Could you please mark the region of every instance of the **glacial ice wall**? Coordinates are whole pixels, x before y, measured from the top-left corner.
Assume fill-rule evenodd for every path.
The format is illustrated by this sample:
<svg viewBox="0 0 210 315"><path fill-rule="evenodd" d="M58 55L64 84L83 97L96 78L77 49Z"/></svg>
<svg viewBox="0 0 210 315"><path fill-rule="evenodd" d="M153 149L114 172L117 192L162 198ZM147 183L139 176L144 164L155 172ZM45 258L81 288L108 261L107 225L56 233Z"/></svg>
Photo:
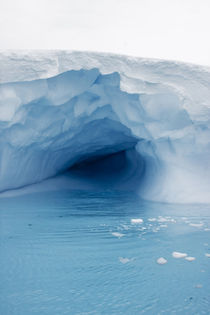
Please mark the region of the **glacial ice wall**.
<svg viewBox="0 0 210 315"><path fill-rule="evenodd" d="M35 189L49 187L49 189L63 187L60 179L65 177L65 189L94 188L135 190L145 199L167 202L210 202L210 69L202 67L166 61L150 60L105 54L58 51L48 52L9 52L1 51L0 56L0 184L0 192L18 189L34 184Z"/></svg>

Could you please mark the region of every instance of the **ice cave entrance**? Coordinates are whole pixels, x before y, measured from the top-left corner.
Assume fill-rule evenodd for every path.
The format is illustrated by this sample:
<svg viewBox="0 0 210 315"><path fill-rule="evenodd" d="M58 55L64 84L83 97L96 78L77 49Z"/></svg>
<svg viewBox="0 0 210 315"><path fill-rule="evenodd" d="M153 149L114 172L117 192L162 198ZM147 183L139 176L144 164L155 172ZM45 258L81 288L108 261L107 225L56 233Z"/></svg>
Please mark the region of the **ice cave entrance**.
<svg viewBox="0 0 210 315"><path fill-rule="evenodd" d="M139 140L132 135L131 131L120 123L109 119L101 119L93 122L84 128L81 134L86 135L90 134L90 138L86 143L85 151L83 152L75 158L75 162L68 167L64 172L65 175L81 183L86 184L86 188L103 189L116 189L135 190L139 181L140 176L143 174L145 164L143 159L137 151L136 146Z"/></svg>

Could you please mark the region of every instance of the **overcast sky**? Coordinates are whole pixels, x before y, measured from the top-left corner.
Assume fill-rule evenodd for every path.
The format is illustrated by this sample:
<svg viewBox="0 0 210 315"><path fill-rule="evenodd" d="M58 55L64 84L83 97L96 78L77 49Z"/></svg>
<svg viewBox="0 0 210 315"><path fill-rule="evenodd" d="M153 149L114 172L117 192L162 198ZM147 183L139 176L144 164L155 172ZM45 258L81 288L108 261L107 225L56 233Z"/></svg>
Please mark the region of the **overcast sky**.
<svg viewBox="0 0 210 315"><path fill-rule="evenodd" d="M144 57L171 59L196 63L210 65L210 0L0 0L0 49L67 49L101 51L127 54Z"/></svg>

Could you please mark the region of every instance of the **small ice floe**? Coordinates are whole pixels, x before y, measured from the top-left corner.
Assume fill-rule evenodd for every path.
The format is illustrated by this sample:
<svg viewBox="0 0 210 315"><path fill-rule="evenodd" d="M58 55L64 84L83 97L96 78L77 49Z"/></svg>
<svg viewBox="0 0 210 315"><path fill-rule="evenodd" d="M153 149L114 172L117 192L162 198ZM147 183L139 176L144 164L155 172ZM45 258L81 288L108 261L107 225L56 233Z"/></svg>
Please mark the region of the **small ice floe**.
<svg viewBox="0 0 210 315"><path fill-rule="evenodd" d="M157 219L155 218L148 218L148 221L153 222L157 221Z"/></svg>
<svg viewBox="0 0 210 315"><path fill-rule="evenodd" d="M187 254L185 253L177 252L173 252L172 255L174 258L183 258L187 257Z"/></svg>
<svg viewBox="0 0 210 315"><path fill-rule="evenodd" d="M165 217L159 216L157 221L161 223L165 222L169 222L176 223L176 220L173 219L169 217Z"/></svg>
<svg viewBox="0 0 210 315"><path fill-rule="evenodd" d="M161 222L168 222L168 219L163 217L158 217L158 220L156 221Z"/></svg>
<svg viewBox="0 0 210 315"><path fill-rule="evenodd" d="M210 258L210 253L205 253L205 256L209 258Z"/></svg>
<svg viewBox="0 0 210 315"><path fill-rule="evenodd" d="M137 218L135 219L131 219L131 223L134 224L142 224L143 223L143 219Z"/></svg>
<svg viewBox="0 0 210 315"><path fill-rule="evenodd" d="M133 259L126 258L120 257L119 256L119 261L123 264L125 264L133 260Z"/></svg>
<svg viewBox="0 0 210 315"><path fill-rule="evenodd" d="M210 228L205 228L204 231L210 231Z"/></svg>
<svg viewBox="0 0 210 315"><path fill-rule="evenodd" d="M123 237L125 234L124 234L117 232L113 232L112 235L119 238Z"/></svg>
<svg viewBox="0 0 210 315"><path fill-rule="evenodd" d="M168 224L161 224L160 227L165 228L169 227L166 225Z"/></svg>
<svg viewBox="0 0 210 315"><path fill-rule="evenodd" d="M190 223L189 225L193 227L195 227L199 228L203 226L205 224L201 223Z"/></svg>
<svg viewBox="0 0 210 315"><path fill-rule="evenodd" d="M185 260L190 261L190 262L195 260L197 258L194 257L189 256L185 257Z"/></svg>
<svg viewBox="0 0 210 315"><path fill-rule="evenodd" d="M167 260L165 258L161 257L159 258L158 258L156 262L161 265L168 263L167 262Z"/></svg>
<svg viewBox="0 0 210 315"><path fill-rule="evenodd" d="M195 285L195 288L202 288L204 286L202 284L199 284Z"/></svg>

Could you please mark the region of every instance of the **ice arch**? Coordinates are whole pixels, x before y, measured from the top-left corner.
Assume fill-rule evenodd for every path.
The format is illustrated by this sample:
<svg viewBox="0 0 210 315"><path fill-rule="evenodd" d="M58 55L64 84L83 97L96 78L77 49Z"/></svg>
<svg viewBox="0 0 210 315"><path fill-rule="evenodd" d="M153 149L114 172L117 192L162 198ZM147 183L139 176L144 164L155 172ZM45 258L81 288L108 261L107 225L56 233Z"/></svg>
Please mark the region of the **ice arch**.
<svg viewBox="0 0 210 315"><path fill-rule="evenodd" d="M47 187L51 188L114 189L135 190L145 199L172 202L210 202L210 132L209 128L210 112L208 103L210 98L209 84L210 80L209 72L192 66L156 61L145 61L107 55L71 54L64 55L51 55L43 66L46 56L38 54L40 59L24 56L18 58L7 54L1 56L2 60L7 60L5 79L0 88L0 151L0 191L3 192L46 181L40 185L35 185L35 189ZM84 58L79 62L74 60L75 56ZM11 76L13 59L15 60L13 72L13 80ZM56 66L51 64L50 58L57 62ZM48 179L57 176L53 181ZM6 66L2 63L1 69Z"/></svg>

